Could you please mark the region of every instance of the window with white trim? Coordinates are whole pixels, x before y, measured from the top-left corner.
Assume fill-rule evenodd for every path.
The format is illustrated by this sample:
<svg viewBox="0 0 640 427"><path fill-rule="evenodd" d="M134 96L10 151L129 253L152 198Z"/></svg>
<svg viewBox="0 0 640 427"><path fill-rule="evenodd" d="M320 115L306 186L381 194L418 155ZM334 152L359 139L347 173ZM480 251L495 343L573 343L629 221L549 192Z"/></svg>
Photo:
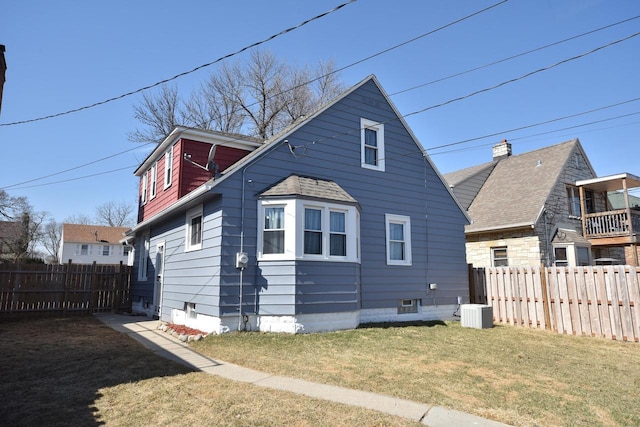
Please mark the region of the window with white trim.
<svg viewBox="0 0 640 427"><path fill-rule="evenodd" d="M147 202L148 180L148 171L145 171L142 176L141 180L142 180L141 201L141 205L143 205Z"/></svg>
<svg viewBox="0 0 640 427"><path fill-rule="evenodd" d="M164 183L164 190L171 186L172 181L173 159L173 145L165 152L165 159L164 164L165 168Z"/></svg>
<svg viewBox="0 0 640 427"><path fill-rule="evenodd" d="M91 254L91 245L87 244L77 244L76 246L75 255L86 256Z"/></svg>
<svg viewBox="0 0 640 427"><path fill-rule="evenodd" d="M491 248L492 266L495 267L505 267L509 265L508 261L508 257L507 246L503 247L495 247Z"/></svg>
<svg viewBox="0 0 640 427"><path fill-rule="evenodd" d="M293 200L260 200L259 205L260 217L258 239L258 260L289 260L293 259L358 262L359 258L359 216L355 206L291 199Z"/></svg>
<svg viewBox="0 0 640 427"><path fill-rule="evenodd" d="M103 245L102 248L102 256L110 256L111 254L111 246L109 245Z"/></svg>
<svg viewBox="0 0 640 427"><path fill-rule="evenodd" d="M387 265L412 265L411 232L410 217L406 216L391 214L385 214L386 243Z"/></svg>
<svg viewBox="0 0 640 427"><path fill-rule="evenodd" d="M361 167L376 170L383 171L385 170L384 149L384 125L367 119L361 118L360 131L361 129Z"/></svg>
<svg viewBox="0 0 640 427"><path fill-rule="evenodd" d="M150 171L151 178L150 189L150 199L152 199L156 196L157 186L157 162L155 162L151 168Z"/></svg>
<svg viewBox="0 0 640 427"><path fill-rule="evenodd" d="M203 222L203 215L202 206L199 206L188 211L186 217L186 236L185 251L190 251L202 249L202 236L203 232L202 228Z"/></svg>
<svg viewBox="0 0 640 427"><path fill-rule="evenodd" d="M148 232L141 236L141 249L139 253L138 272L138 279L142 281L147 281L147 273L149 260L150 244L150 238Z"/></svg>

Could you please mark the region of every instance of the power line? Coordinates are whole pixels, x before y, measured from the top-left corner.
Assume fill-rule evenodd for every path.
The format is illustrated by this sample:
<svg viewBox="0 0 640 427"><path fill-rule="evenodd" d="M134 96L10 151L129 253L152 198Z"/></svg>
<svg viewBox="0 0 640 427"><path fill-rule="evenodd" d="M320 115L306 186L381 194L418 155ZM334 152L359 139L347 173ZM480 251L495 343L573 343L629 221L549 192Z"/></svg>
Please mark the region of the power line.
<svg viewBox="0 0 640 427"><path fill-rule="evenodd" d="M274 95L272 96L277 96L302 86L307 85L328 76L356 65L413 42L459 23L479 14L487 11L507 2L509 0L503 0L490 6L472 13L415 37L352 63L339 69L318 77ZM44 179L78 169L109 158L118 155L135 150L135 148L117 154L72 168L41 177L4 187L1 189L6 189ZM3 124L0 124L0 126L6 126L40 120L74 112L81 110L77 109L63 113L27 121ZM158 85L178 77L187 73L183 73L171 79L163 81L131 93L132 94ZM105 103L105 102L93 104L92 106L84 107L81 109L89 108ZM339 6L333 10L325 13L325 15L344 6L348 3ZM129 94L126 94L117 98L112 98L111 100L119 99ZM298 26L304 25L308 20ZM230 54L225 57L233 56ZM203 66L197 67L202 68ZM206 65L214 64L212 63Z"/></svg>
<svg viewBox="0 0 640 427"><path fill-rule="evenodd" d="M18 187L13 189L22 189L38 187L53 185L63 183L94 177L121 171L130 169L135 167L138 165L131 165L126 167L105 171L96 173L79 177L71 178L64 180L57 181L40 184Z"/></svg>
<svg viewBox="0 0 640 427"><path fill-rule="evenodd" d="M44 179L63 174L72 171L106 160L110 159L129 152L134 151L145 146L153 143L146 143L139 146L116 153L99 159L64 170L40 177L36 178L10 185L6 186L0 188L0 190L4 190L30 183ZM27 187L20 187L23 188L29 188Z"/></svg>
<svg viewBox="0 0 640 427"><path fill-rule="evenodd" d="M507 133L543 125L591 113L615 107L640 100L640 98L635 98L629 100L623 101L605 106L573 114L536 123L489 134L443 145L427 148L427 150L434 150L462 144L499 135L503 135Z"/></svg>
<svg viewBox="0 0 640 427"><path fill-rule="evenodd" d="M486 68L532 53L551 47L588 35L628 22L640 18L640 15L639 15L602 27L577 35L552 43L520 53L480 66L444 77L425 83L389 94L392 96L424 87L476 71Z"/></svg>
<svg viewBox="0 0 640 427"><path fill-rule="evenodd" d="M34 122L48 119L70 114L102 105L130 96L161 85L185 76L239 54L249 49L256 47L285 34L295 30L311 22L322 18L358 0L350 0L337 6L330 10L315 16L302 22L297 25L288 28L270 36L260 41L255 42L236 51L225 55L208 63L198 66L190 70L178 74L150 85L101 101L85 106L63 112L26 120L0 124L0 126L10 126Z"/></svg>

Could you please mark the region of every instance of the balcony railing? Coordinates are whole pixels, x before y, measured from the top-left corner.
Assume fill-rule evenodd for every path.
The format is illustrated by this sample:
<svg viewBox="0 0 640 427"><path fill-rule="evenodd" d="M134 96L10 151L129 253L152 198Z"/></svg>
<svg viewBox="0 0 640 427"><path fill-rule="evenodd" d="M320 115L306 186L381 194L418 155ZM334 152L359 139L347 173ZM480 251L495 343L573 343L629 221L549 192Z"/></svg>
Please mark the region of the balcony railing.
<svg viewBox="0 0 640 427"><path fill-rule="evenodd" d="M586 237L590 238L599 237L608 237L629 236L632 228L634 233L640 231L640 212L635 210L631 212L631 222L625 209L617 210L583 215L583 219L585 223L586 233Z"/></svg>

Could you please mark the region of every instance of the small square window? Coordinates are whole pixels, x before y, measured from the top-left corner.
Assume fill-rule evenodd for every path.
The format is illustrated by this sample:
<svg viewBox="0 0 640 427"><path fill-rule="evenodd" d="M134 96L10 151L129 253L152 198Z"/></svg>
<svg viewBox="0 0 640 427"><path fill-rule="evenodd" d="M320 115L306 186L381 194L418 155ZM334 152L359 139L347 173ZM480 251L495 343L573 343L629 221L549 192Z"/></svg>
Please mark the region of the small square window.
<svg viewBox="0 0 640 427"><path fill-rule="evenodd" d="M494 267L504 267L508 266L508 258L507 247L496 247L492 248L491 247L492 263Z"/></svg>
<svg viewBox="0 0 640 427"><path fill-rule="evenodd" d="M398 314L417 313L418 311L418 300L416 299L401 299L398 308Z"/></svg>

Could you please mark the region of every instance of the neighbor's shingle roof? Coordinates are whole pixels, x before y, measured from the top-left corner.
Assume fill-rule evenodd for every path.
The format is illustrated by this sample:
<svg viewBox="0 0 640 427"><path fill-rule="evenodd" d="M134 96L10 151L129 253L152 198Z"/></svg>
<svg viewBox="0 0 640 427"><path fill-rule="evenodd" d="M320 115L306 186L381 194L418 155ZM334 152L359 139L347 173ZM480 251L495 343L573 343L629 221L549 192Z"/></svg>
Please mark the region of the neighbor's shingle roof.
<svg viewBox="0 0 640 427"><path fill-rule="evenodd" d="M446 181L450 187L454 187L458 184L465 181L470 178L481 172L485 171L486 169L494 167L497 161L493 161L485 163L479 165L473 166L460 170L448 173L443 175Z"/></svg>
<svg viewBox="0 0 640 427"><path fill-rule="evenodd" d="M538 218L571 153L579 143L577 139L500 160L488 178L469 208L468 212L474 222L466 227L467 232L534 225Z"/></svg>
<svg viewBox="0 0 640 427"><path fill-rule="evenodd" d="M332 181L294 175L290 176L262 192L259 196L266 197L299 196L320 199L351 203L357 203L357 201L336 183Z"/></svg>
<svg viewBox="0 0 640 427"><path fill-rule="evenodd" d="M127 227L116 227L93 225L70 224L66 223L63 226L63 236L64 242L92 243L96 242L117 244L122 239L124 234L129 228Z"/></svg>

